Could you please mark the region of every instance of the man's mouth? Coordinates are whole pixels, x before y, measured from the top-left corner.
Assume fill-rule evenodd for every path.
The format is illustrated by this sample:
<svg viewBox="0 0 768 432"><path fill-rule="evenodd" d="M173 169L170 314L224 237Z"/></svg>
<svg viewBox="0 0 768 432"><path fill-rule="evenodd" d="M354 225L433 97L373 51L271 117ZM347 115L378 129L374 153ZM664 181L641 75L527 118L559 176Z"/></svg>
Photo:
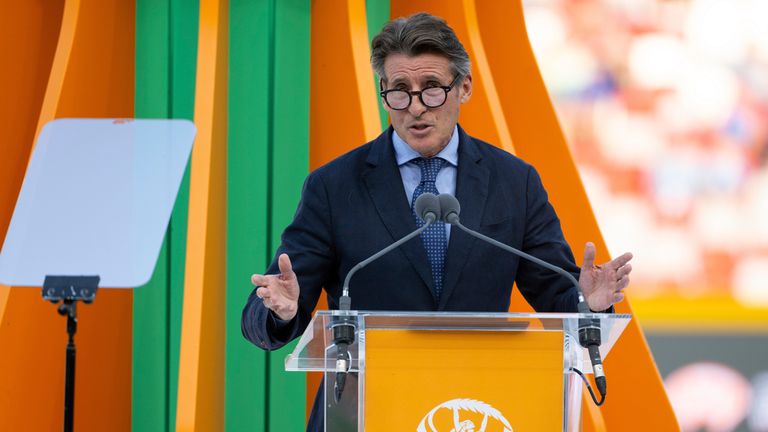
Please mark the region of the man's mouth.
<svg viewBox="0 0 768 432"><path fill-rule="evenodd" d="M431 125L427 124L415 124L410 126L410 129L415 131L420 132L424 131L431 127Z"/></svg>

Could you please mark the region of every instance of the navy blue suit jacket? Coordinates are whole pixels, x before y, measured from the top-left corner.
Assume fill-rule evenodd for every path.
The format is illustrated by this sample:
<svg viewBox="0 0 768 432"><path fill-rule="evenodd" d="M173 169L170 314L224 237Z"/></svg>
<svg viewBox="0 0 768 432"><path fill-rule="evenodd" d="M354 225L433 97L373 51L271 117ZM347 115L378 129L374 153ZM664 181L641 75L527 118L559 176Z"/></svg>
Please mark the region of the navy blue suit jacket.
<svg viewBox="0 0 768 432"><path fill-rule="evenodd" d="M391 127L374 140L340 157L311 173L306 180L299 205L293 221L284 231L281 244L267 274L278 274L277 256L286 252L290 257L301 288L298 313L291 322L278 326L274 317L253 292L243 310L242 331L246 338L264 349L274 350L300 336L308 324L322 289L326 289L329 307L337 310L344 277L353 266L416 229L395 158ZM349 283L353 310L507 312L514 281L526 299L537 311L576 312L577 292L566 279L474 238L457 229L452 229L446 257L443 292L439 300L435 298L430 266L421 240L417 237L358 272ZM468 135L459 127L459 149L456 196L461 205L461 221L466 226L572 272L578 278L579 269L563 236L559 221L534 168L513 155ZM322 430L322 406L317 399L308 430Z"/></svg>

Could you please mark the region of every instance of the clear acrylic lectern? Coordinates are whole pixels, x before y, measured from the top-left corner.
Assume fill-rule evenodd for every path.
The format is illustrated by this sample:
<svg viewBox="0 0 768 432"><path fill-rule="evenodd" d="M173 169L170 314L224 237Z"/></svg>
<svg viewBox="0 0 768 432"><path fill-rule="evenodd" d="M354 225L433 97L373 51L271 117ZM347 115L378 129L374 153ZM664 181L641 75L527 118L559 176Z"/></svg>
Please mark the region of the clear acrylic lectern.
<svg viewBox="0 0 768 432"><path fill-rule="evenodd" d="M631 315L611 314L567 314L437 313L340 311L318 311L292 353L285 360L286 371L323 371L325 378L325 431L345 431L414 430L418 431L483 430L549 430L580 431L582 381L573 369L591 374L589 359L578 341L579 321L585 319L600 321L602 343L599 349L604 359L630 321ZM356 324L356 341L350 346L351 364L341 399L336 403L333 395L337 355L331 328L342 316Z"/></svg>

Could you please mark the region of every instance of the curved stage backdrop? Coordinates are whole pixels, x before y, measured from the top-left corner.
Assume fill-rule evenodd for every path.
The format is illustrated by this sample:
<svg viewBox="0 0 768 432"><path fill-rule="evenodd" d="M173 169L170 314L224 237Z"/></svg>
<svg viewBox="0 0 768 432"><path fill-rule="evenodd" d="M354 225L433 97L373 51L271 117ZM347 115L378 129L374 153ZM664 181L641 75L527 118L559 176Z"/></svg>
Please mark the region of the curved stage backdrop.
<svg viewBox="0 0 768 432"><path fill-rule="evenodd" d="M0 233L4 238L37 131L50 119L65 117L187 118L195 122L199 133L152 281L134 291L101 289L94 304L79 309L76 430L237 430L303 431L307 407L318 379L282 372L286 350L266 354L245 341L240 334L240 312L250 290L249 275L264 269L294 211L306 173L375 136L386 126L368 59L370 39L387 19L424 10L445 17L465 44L473 61L474 93L472 102L463 108L460 122L477 136L511 151L537 166L562 221L568 241L575 246L595 240L601 260L610 259L529 45L520 1L290 0L34 0L0 3L0 95L0 129L3 155L0 161ZM0 287L0 430L55 430L63 423L65 322L35 289ZM611 393L603 409L585 408L584 430L676 430L677 426L660 377L637 321L633 322L605 364L611 376ZM510 310L525 311L530 308L517 294ZM631 312L631 302L623 302L617 311Z"/></svg>

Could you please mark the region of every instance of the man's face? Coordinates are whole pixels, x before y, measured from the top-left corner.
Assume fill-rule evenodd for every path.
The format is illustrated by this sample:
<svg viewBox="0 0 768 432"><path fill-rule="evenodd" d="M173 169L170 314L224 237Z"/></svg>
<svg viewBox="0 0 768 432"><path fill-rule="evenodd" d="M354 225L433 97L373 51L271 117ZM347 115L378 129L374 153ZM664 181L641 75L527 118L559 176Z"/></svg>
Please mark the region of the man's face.
<svg viewBox="0 0 768 432"><path fill-rule="evenodd" d="M410 106L403 110L394 110L382 101L390 116L393 127L399 136L424 157L431 157L437 154L449 143L454 127L458 121L460 103L467 102L471 96L472 82L470 75L456 83L442 106L435 108L429 108L423 105L417 95L413 95ZM455 77L452 72L450 62L446 57L434 54L423 54L411 57L403 54L391 54L385 59L384 68L387 80L384 84L385 90L398 88L408 91L419 91L436 86L449 86Z"/></svg>

